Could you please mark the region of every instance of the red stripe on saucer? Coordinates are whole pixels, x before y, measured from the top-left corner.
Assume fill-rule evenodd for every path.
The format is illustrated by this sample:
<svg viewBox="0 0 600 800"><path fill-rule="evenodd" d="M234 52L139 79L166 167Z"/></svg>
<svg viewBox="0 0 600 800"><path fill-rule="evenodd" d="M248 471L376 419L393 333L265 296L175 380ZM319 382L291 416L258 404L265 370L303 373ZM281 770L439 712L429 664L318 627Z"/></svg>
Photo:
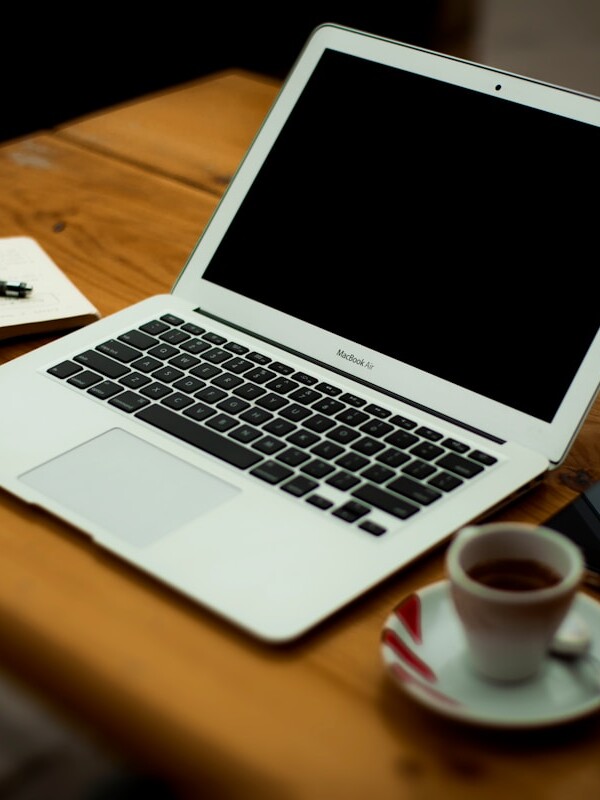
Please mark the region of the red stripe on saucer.
<svg viewBox="0 0 600 800"><path fill-rule="evenodd" d="M421 604L420 597L415 593L410 595L394 609L394 613L404 626L416 643L422 644L421 621Z"/></svg>
<svg viewBox="0 0 600 800"><path fill-rule="evenodd" d="M431 668L414 653L392 629L386 628L383 632L383 642L392 649L394 653L409 665L423 677L430 682L437 682L437 677Z"/></svg>

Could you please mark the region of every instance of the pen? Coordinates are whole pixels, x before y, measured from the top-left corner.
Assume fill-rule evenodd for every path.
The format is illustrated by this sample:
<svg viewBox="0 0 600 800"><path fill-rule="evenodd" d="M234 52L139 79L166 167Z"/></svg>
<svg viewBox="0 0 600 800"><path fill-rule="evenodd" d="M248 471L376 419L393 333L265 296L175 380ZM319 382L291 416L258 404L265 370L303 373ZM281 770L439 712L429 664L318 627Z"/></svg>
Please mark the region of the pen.
<svg viewBox="0 0 600 800"><path fill-rule="evenodd" d="M0 297L4 296L7 297L27 297L33 289L32 285L25 282L14 281L10 280L0 280Z"/></svg>

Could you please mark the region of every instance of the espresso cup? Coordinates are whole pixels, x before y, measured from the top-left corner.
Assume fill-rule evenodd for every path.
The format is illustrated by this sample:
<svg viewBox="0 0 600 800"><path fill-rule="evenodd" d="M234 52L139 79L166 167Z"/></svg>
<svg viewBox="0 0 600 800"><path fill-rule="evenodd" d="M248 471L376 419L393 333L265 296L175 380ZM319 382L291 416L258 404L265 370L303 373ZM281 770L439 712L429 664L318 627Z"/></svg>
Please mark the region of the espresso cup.
<svg viewBox="0 0 600 800"><path fill-rule="evenodd" d="M502 681L518 681L534 676L542 665L553 637L570 608L583 576L584 562L580 550L565 536L547 528L517 523L495 523L464 528L455 536L448 549L446 563L452 600L466 636L468 658L475 671L486 678Z"/></svg>

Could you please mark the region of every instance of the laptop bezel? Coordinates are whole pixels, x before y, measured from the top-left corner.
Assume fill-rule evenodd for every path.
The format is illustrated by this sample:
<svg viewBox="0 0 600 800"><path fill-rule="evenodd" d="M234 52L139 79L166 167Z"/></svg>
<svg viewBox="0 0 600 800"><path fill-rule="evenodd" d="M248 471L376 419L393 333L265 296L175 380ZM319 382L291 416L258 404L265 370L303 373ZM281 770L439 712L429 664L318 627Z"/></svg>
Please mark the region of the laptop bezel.
<svg viewBox="0 0 600 800"><path fill-rule="evenodd" d="M316 362L333 368L390 394L500 440L511 440L542 454L555 466L562 462L600 387L597 365L600 361L600 331L596 336L577 372L552 422L546 422L348 340L205 280L202 276L228 227L324 51L332 49L403 69L490 95L600 126L600 102L595 98L459 59L328 23L316 29L306 44L174 286L174 294L195 304L207 313ZM339 357L340 350L353 356L353 360ZM501 97L496 89L500 79L502 87Z"/></svg>

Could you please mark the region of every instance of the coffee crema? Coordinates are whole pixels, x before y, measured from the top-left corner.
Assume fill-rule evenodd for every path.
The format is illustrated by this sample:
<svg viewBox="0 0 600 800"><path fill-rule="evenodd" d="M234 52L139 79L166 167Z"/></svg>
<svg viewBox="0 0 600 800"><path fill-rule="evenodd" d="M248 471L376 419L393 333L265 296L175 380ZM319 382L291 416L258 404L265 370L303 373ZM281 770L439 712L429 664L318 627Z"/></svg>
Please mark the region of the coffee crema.
<svg viewBox="0 0 600 800"><path fill-rule="evenodd" d="M550 567L537 561L529 559L503 558L480 562L467 570L467 574L474 580L488 587L509 591L531 591L549 588L560 582L561 576Z"/></svg>

